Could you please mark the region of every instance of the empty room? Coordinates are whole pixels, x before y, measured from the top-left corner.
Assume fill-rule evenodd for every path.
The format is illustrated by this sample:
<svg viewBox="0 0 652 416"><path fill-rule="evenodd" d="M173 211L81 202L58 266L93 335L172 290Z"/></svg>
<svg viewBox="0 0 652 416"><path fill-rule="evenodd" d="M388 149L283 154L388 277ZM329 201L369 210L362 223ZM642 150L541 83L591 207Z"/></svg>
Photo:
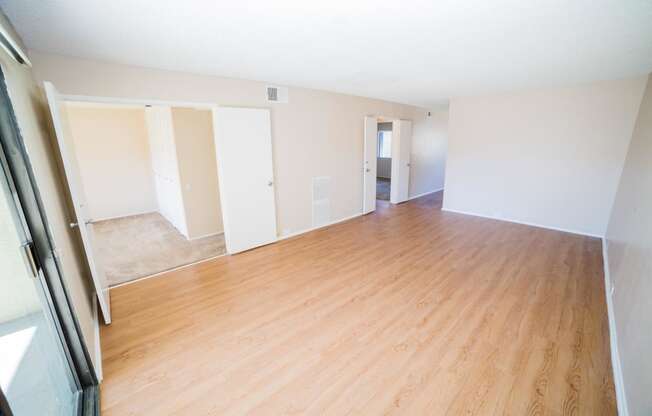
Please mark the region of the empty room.
<svg viewBox="0 0 652 416"><path fill-rule="evenodd" d="M408 2L374 1L162 1L0 0L0 243L0 416L182 415L652 415L652 109L652 2L641 0Z"/></svg>

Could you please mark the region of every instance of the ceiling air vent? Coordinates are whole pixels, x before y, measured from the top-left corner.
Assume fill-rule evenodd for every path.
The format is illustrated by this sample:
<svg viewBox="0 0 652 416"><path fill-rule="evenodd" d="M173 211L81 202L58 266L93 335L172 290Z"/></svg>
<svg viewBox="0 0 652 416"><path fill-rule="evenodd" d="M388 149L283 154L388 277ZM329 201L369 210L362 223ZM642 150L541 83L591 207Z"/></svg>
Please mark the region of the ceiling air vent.
<svg viewBox="0 0 652 416"><path fill-rule="evenodd" d="M288 103L288 91L287 87L271 86L266 86L266 98L268 102L283 103Z"/></svg>

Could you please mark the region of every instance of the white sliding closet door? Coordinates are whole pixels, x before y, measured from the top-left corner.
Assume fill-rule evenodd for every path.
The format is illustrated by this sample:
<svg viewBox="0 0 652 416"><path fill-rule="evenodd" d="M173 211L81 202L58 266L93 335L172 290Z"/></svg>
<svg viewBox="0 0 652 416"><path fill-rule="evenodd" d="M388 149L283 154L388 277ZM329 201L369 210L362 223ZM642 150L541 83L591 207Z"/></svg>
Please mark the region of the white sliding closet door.
<svg viewBox="0 0 652 416"><path fill-rule="evenodd" d="M363 176L363 215L375 211L376 206L377 167L378 137L378 124L375 117L366 116L364 120L364 153Z"/></svg>
<svg viewBox="0 0 652 416"><path fill-rule="evenodd" d="M391 187L390 196L390 202L395 204L406 201L408 198L410 171L410 160L412 136L412 122L409 120L398 120L393 122L392 143Z"/></svg>
<svg viewBox="0 0 652 416"><path fill-rule="evenodd" d="M232 254L270 243L277 240L271 132L270 111L265 109L217 107L213 109L213 115L220 196L222 207L225 240L227 251Z"/></svg>

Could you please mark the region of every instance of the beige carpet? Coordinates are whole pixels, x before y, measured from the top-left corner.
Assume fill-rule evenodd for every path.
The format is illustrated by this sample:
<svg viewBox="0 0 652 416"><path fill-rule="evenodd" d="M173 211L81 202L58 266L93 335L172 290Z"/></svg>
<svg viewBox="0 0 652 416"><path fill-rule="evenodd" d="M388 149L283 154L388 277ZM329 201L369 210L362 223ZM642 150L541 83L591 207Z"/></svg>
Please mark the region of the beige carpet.
<svg viewBox="0 0 652 416"><path fill-rule="evenodd" d="M180 233L162 216L158 212L139 215L110 220L100 221L94 224L94 228L97 240L99 258L105 271L109 285L113 286L128 281L177 267L220 255L225 253L224 239L222 234L189 241Z"/></svg>

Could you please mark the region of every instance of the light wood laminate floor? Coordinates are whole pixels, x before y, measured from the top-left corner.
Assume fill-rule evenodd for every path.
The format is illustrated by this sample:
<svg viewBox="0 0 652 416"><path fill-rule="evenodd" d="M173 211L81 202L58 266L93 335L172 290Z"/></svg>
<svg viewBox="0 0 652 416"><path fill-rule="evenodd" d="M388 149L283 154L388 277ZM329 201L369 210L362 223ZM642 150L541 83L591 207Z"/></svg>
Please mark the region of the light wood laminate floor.
<svg viewBox="0 0 652 416"><path fill-rule="evenodd" d="M113 325L102 328L104 379L101 389L103 415L367 415L390 414L421 415L596 415L616 413L609 347L600 240L592 238L441 211L441 192L395 206L383 203L375 213L238 255L227 256L112 290Z"/></svg>

